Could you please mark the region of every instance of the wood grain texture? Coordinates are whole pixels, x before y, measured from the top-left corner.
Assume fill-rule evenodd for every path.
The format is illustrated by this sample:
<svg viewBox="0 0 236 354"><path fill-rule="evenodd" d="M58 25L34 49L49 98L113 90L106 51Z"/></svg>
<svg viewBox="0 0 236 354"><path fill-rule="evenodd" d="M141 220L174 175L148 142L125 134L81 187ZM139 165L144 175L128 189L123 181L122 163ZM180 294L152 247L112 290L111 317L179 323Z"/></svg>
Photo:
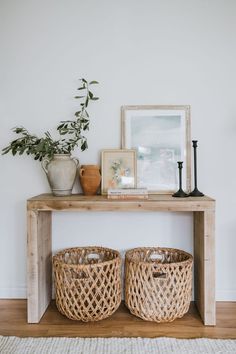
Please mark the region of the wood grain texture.
<svg viewBox="0 0 236 354"><path fill-rule="evenodd" d="M28 237L27 242L28 246L27 265L27 271L28 311L28 323L37 323L45 311L51 300L52 288L52 281L51 276L52 272L51 251L51 211L43 212L30 210L27 215L28 231Z"/></svg>
<svg viewBox="0 0 236 354"><path fill-rule="evenodd" d="M214 209L215 202L212 198L206 197L197 198L199 197L179 198L174 198L170 195L149 195L148 200L111 200L104 196L98 195L94 196L74 195L63 197L56 197L50 194L43 194L32 198L27 201L27 206L28 210L32 210L69 211L136 211L175 211L173 212L196 211L210 210Z"/></svg>
<svg viewBox="0 0 236 354"><path fill-rule="evenodd" d="M205 266L204 272L205 276L204 283L205 310L204 317L204 323L207 325L215 325L216 321L215 314L215 211L205 211L204 214L204 268Z"/></svg>
<svg viewBox="0 0 236 354"><path fill-rule="evenodd" d="M203 212L194 212L194 262L195 272L194 276L195 282L195 298L197 306L205 325L215 325L215 254L215 241L214 237L215 229L215 215L214 211L207 211Z"/></svg>
<svg viewBox="0 0 236 354"><path fill-rule="evenodd" d="M116 313L109 318L96 323L85 323L69 320L57 311L54 300L49 306L44 316L39 324L28 324L27 319L26 300L0 300L0 335L8 336L33 337L51 337L55 336L66 337L158 337L163 336L181 338L196 338L200 337L217 338L232 338L236 339L236 302L219 302L216 307L217 319L215 327L207 327L203 325L200 317L193 303L188 313L183 318L178 319L171 323L160 324L144 321L130 314L123 303Z"/></svg>

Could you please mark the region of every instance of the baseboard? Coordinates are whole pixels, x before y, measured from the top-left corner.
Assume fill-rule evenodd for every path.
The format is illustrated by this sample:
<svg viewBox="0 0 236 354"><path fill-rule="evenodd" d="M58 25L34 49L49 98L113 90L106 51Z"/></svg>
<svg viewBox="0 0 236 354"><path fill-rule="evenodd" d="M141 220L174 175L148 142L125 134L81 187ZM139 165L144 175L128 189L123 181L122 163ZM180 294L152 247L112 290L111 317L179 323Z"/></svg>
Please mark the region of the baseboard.
<svg viewBox="0 0 236 354"><path fill-rule="evenodd" d="M26 286L21 286L17 287L0 287L0 298L3 299L26 299L27 297L27 290Z"/></svg>
<svg viewBox="0 0 236 354"><path fill-rule="evenodd" d="M26 299L27 295L27 290L26 286L20 286L18 287L0 287L0 299ZM236 290L217 290L216 293L216 301L236 301Z"/></svg>

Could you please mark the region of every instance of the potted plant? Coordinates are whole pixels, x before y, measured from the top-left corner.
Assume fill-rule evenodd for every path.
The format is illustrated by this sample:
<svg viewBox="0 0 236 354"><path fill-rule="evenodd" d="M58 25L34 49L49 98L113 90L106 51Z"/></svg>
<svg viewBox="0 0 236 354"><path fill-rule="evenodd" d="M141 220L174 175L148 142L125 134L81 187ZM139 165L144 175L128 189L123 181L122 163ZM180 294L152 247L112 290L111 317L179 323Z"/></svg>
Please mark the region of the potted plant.
<svg viewBox="0 0 236 354"><path fill-rule="evenodd" d="M42 137L32 134L25 127L17 127L13 128L13 132L19 136L19 137L9 143L9 145L2 149L2 154L12 153L13 156L25 154L33 156L35 160L42 161L42 166L47 176L51 188L54 195L70 195L72 190L76 175L77 167L79 161L75 158L71 157L71 152L79 145L82 151L88 149L87 139L84 134L89 128L90 119L87 109L90 101L95 101L100 98L95 97L91 90L91 86L99 83L96 81L89 82L82 77L80 86L78 89L82 94L74 98L80 100L80 108L75 114L75 119L60 122L56 129L59 135L58 139L54 140L48 131L44 133Z"/></svg>

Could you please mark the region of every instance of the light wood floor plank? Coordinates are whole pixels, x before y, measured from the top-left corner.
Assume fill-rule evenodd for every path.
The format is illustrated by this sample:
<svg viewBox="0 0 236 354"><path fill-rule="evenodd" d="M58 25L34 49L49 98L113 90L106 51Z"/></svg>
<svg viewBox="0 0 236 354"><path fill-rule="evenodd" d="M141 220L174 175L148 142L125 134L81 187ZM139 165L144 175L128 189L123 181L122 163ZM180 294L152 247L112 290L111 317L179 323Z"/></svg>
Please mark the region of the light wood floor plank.
<svg viewBox="0 0 236 354"><path fill-rule="evenodd" d="M39 324L27 324L27 309L26 300L0 300L0 335L8 336L33 337L51 337L55 336L72 337L155 337L166 336L180 338L196 338L200 337L217 338L232 338L236 339L236 302L217 302L217 317L216 326L212 327L204 326L196 309L193 303L188 313L182 318L171 323L159 324L144 321L130 314L123 304L113 316L103 321L92 323L84 323L70 320L60 314L57 310L53 300Z"/></svg>

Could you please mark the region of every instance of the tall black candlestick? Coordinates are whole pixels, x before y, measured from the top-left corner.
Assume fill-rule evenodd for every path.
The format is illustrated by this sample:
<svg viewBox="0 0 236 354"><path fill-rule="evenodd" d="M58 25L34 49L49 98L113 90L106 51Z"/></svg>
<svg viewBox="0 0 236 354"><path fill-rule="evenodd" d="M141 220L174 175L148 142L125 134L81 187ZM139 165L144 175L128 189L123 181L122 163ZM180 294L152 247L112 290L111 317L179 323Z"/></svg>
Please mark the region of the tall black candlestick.
<svg viewBox="0 0 236 354"><path fill-rule="evenodd" d="M195 140L192 140L193 146L192 144L194 151L194 189L189 195L189 196L198 197L204 196L204 194L198 190L197 185L197 142L199 141Z"/></svg>
<svg viewBox="0 0 236 354"><path fill-rule="evenodd" d="M182 174L183 162L181 161L176 162L178 163L179 175L179 190L171 196L176 197L178 197L183 198L188 197L188 194L183 191L182 186Z"/></svg>

